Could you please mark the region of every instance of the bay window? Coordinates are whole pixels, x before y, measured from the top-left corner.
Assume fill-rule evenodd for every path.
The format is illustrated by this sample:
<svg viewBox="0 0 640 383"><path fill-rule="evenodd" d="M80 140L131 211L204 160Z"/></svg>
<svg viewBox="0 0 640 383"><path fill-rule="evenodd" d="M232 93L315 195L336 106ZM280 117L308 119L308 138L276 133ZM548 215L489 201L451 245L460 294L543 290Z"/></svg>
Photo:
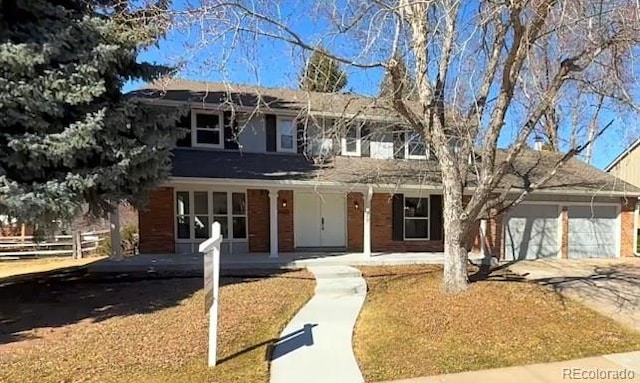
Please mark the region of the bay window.
<svg viewBox="0 0 640 383"><path fill-rule="evenodd" d="M242 192L196 191L176 191L176 234L178 240L201 241L205 240L211 236L211 224L216 221L220 223L223 240L247 240L246 193Z"/></svg>
<svg viewBox="0 0 640 383"><path fill-rule="evenodd" d="M415 197L408 197L404 196L404 235L405 239L429 239L429 199L426 197L419 198Z"/></svg>

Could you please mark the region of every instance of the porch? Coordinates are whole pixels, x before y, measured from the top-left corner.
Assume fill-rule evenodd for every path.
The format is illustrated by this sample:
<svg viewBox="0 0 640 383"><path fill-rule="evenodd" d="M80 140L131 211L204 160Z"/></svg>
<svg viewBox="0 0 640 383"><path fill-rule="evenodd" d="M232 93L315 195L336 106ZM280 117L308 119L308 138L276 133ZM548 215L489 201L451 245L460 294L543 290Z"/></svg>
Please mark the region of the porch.
<svg viewBox="0 0 640 383"><path fill-rule="evenodd" d="M302 268L321 265L328 266L344 265L355 266L407 265L430 264L442 264L444 260L444 252L372 253L370 257L361 252L305 252L295 253L280 253L278 258L269 257L269 253L251 253L230 255L221 257L221 269L262 269L285 268ZM92 264L88 267L90 272L121 273L177 273L182 274L201 273L203 268L202 254L197 253L189 254L145 254L129 257L122 261L114 261L106 259ZM479 262L484 258L478 253L469 253L469 259L475 262Z"/></svg>

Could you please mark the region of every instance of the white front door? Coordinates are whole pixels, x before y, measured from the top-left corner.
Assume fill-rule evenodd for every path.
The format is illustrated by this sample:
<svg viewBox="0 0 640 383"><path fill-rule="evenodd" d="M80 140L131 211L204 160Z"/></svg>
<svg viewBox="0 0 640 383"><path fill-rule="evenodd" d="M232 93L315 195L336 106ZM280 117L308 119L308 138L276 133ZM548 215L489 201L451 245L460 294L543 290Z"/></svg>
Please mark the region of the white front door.
<svg viewBox="0 0 640 383"><path fill-rule="evenodd" d="M344 194L340 193L327 193L321 194L313 192L309 193L305 192L296 192L294 204L294 229L296 240L296 247L346 247L346 198Z"/></svg>

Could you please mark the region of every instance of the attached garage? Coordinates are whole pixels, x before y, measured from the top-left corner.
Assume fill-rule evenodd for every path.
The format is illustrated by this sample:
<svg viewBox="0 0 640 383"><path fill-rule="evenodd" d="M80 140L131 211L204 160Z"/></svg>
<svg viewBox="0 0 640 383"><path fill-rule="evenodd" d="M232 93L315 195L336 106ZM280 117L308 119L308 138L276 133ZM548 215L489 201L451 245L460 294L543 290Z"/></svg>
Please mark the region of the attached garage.
<svg viewBox="0 0 640 383"><path fill-rule="evenodd" d="M549 258L557 258L559 254L559 216L560 210L558 205L548 204L522 204L514 207L506 215L504 224L505 230L505 260L515 260Z"/></svg>
<svg viewBox="0 0 640 383"><path fill-rule="evenodd" d="M619 236L618 231L619 224L618 217L618 207L614 205L579 205L579 206L568 206L568 257L573 259L586 258L615 258L618 253L618 240Z"/></svg>

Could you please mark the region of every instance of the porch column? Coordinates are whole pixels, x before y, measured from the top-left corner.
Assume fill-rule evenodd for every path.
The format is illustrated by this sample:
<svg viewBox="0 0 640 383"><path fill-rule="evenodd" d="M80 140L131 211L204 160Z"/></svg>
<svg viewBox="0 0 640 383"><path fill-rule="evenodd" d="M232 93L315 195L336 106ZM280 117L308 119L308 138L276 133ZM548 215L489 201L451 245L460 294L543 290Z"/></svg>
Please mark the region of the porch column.
<svg viewBox="0 0 640 383"><path fill-rule="evenodd" d="M269 202L270 210L269 208L270 228L270 258L278 258L278 190L269 190Z"/></svg>
<svg viewBox="0 0 640 383"><path fill-rule="evenodd" d="M371 257L371 201L373 193L372 187L369 187L365 196L364 197L364 205L363 240L363 253L365 257Z"/></svg>

